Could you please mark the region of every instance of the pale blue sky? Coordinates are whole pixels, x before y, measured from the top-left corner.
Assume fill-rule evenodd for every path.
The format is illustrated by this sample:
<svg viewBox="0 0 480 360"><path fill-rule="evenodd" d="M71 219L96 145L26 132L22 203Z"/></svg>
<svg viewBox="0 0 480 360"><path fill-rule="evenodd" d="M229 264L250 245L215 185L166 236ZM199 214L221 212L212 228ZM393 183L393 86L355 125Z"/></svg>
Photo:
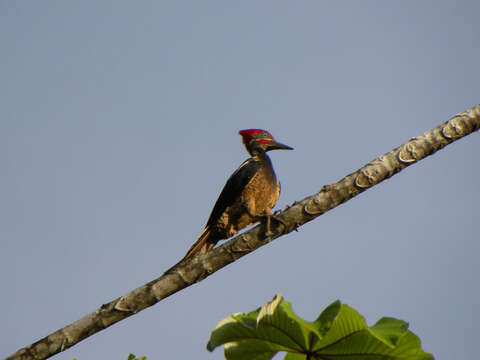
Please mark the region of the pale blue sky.
<svg viewBox="0 0 480 360"><path fill-rule="evenodd" d="M338 1L172 2L150 1L5 1L0 1L0 42L2 51L0 71L0 238L1 323L0 357L4 357L92 311L97 307L156 277L185 253L202 229L219 192L230 174L247 157L236 131L253 126L270 130L278 140L296 148L292 152L272 152L272 160L283 187L278 208L311 194L355 170L377 156L480 102L479 2L475 1ZM421 337L424 349L440 359L474 359L477 353L480 256L478 228L480 196L479 133L458 142L301 228L244 258L203 281L57 355L54 359L125 359L130 352L153 359L222 359L222 349L209 354L204 348L215 323L234 312L252 310L281 292L299 315L312 321L326 305L338 298L361 312L370 325L384 315L409 320L411 330Z"/></svg>

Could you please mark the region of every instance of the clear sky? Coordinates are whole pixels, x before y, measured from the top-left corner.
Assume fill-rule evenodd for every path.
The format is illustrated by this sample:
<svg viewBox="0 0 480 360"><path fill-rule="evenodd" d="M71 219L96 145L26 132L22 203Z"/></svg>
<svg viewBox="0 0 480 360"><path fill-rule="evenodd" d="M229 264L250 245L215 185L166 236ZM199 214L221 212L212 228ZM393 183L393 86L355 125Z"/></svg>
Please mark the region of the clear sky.
<svg viewBox="0 0 480 360"><path fill-rule="evenodd" d="M184 255L202 229L219 192L230 174L247 156L236 131L252 127L269 129L278 140L296 148L292 152L272 152L272 160L283 187L278 209L318 191L323 185L332 183L381 154L480 102L479 1L228 1L5 1L0 1L0 42L2 50L0 72L0 279L2 286L0 301L0 357L4 357L92 311L103 304L155 278ZM57 355L55 359L125 359L130 352L153 359L222 359L223 349L209 354L204 348L215 323L234 312L253 310L281 292L301 317L312 321L323 308L338 298L365 315L369 325L386 315L409 321L411 330L421 337L424 349L440 359L475 359L479 329L480 267L479 218L480 138L478 132L455 143L294 232L262 248L201 282Z"/></svg>

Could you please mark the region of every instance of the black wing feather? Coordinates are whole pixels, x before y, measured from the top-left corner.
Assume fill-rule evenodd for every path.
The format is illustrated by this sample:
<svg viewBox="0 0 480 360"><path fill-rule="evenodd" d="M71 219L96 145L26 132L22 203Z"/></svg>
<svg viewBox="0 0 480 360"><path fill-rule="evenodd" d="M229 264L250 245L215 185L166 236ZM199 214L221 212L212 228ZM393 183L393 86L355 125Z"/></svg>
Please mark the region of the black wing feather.
<svg viewBox="0 0 480 360"><path fill-rule="evenodd" d="M208 227L214 225L228 206L231 206L241 194L243 190L261 166L260 162L256 161L252 158L250 158L243 162L240 166L230 177L227 181L214 206L206 225Z"/></svg>

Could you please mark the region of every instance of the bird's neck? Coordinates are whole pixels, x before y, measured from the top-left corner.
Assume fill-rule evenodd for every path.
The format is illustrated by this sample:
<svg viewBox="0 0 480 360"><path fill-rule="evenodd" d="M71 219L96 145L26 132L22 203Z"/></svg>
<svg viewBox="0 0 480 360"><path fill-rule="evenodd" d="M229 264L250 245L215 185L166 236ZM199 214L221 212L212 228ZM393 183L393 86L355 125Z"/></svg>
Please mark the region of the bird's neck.
<svg viewBox="0 0 480 360"><path fill-rule="evenodd" d="M273 180L274 178L275 180L275 174L271 160L267 154L264 150L261 148L251 154L254 161L257 161L263 164L263 169L267 171L268 174L271 174Z"/></svg>
<svg viewBox="0 0 480 360"><path fill-rule="evenodd" d="M256 147L251 149L250 148L249 154L250 152L251 157L257 160L262 160L269 159L269 158L265 151L260 147Z"/></svg>
<svg viewBox="0 0 480 360"><path fill-rule="evenodd" d="M249 147L247 147L248 152L250 153L251 157L255 158L256 157L262 157L267 156L265 151L263 147L256 143L251 143Z"/></svg>
<svg viewBox="0 0 480 360"><path fill-rule="evenodd" d="M263 164L263 168L270 174L272 174L272 178L275 178L275 174L271 160L265 151L261 146L254 146L248 149L254 161L257 161L262 163Z"/></svg>

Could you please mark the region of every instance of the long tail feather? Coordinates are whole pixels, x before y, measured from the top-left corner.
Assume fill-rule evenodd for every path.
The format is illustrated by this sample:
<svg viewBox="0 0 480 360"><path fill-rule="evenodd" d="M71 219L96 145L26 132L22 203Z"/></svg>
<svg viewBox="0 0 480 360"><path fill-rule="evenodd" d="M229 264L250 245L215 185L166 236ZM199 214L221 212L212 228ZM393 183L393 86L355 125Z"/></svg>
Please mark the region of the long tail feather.
<svg viewBox="0 0 480 360"><path fill-rule="evenodd" d="M214 243L212 244L208 242L208 240L210 236L210 230L206 227L199 236L197 241L193 244L184 257L181 261L191 258L198 253L203 254L207 252L213 248L215 244Z"/></svg>
<svg viewBox="0 0 480 360"><path fill-rule="evenodd" d="M198 254L204 254L209 251L212 250L216 243L214 242L208 241L210 236L210 229L205 228L199 236L197 241L193 244L186 254L180 261L165 272L168 273L175 269L177 266L186 260L191 258Z"/></svg>

